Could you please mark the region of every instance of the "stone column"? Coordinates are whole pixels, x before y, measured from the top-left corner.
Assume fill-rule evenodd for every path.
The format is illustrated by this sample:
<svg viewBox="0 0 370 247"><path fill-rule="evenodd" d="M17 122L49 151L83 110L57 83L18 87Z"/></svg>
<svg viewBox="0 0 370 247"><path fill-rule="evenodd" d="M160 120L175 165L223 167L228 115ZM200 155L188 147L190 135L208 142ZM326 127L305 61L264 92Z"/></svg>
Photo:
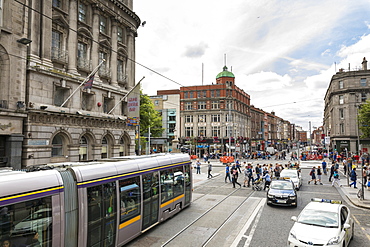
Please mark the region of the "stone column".
<svg viewBox="0 0 370 247"><path fill-rule="evenodd" d="M7 153L9 158L8 162L8 166L12 167L15 169L21 169L22 157L22 145L24 136L21 134L13 134L8 138L7 145L8 143L6 153Z"/></svg>
<svg viewBox="0 0 370 247"><path fill-rule="evenodd" d="M77 53L76 55L77 49L77 41L78 43L77 34L77 14L78 16L77 10L78 12L77 5L77 0L70 0L69 13L69 27L67 47L68 49L68 72L74 74L78 74L76 67Z"/></svg>
<svg viewBox="0 0 370 247"><path fill-rule="evenodd" d="M99 62L99 32L100 34L99 27L99 9L95 7L93 9L93 37L91 53L90 52L92 64L92 69L94 69L98 66ZM100 79L98 75L96 72L94 80L99 81Z"/></svg>
<svg viewBox="0 0 370 247"><path fill-rule="evenodd" d="M37 63L41 63L40 58L39 48L40 46L40 26L41 16L38 12L34 11L30 11L30 35L32 42L29 44L30 48L30 61L33 62ZM40 10L40 2L38 1L32 1L32 9L41 11Z"/></svg>
<svg viewBox="0 0 370 247"><path fill-rule="evenodd" d="M128 28L127 29L127 40L128 54L127 69L126 74L128 75L127 82L128 87L133 87L135 84L135 62L134 64L135 58L135 37L136 35L132 29Z"/></svg>
<svg viewBox="0 0 370 247"><path fill-rule="evenodd" d="M45 66L52 67L53 67L53 65L51 61L51 51L52 29L52 1L41 1L42 12L43 14L42 18L41 33L41 54L42 62Z"/></svg>
<svg viewBox="0 0 370 247"><path fill-rule="evenodd" d="M118 48L117 42L118 44L117 37L117 22L116 20L112 20L112 43L111 62L111 85L116 86L118 86L117 79L117 46Z"/></svg>

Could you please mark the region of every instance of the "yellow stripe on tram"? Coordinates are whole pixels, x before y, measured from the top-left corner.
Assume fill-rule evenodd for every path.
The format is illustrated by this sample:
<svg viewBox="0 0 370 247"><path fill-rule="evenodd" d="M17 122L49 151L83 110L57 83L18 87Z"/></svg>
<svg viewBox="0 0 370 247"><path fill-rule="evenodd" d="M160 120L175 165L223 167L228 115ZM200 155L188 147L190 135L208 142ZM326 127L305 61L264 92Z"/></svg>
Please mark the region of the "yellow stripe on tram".
<svg viewBox="0 0 370 247"><path fill-rule="evenodd" d="M41 193L48 192L56 190L62 189L65 187L63 186L59 186L61 187L57 187L43 190L32 192L22 194L8 197L2 198L1 197L0 201L4 201L13 199L27 196L32 195L38 194Z"/></svg>
<svg viewBox="0 0 370 247"><path fill-rule="evenodd" d="M135 217L134 218L123 223L119 225L119 229L121 229L141 219L141 218L140 214L139 216Z"/></svg>
<svg viewBox="0 0 370 247"><path fill-rule="evenodd" d="M168 202L161 204L160 208L161 207L162 208L180 199L184 197L184 194L181 195L173 199L168 201Z"/></svg>

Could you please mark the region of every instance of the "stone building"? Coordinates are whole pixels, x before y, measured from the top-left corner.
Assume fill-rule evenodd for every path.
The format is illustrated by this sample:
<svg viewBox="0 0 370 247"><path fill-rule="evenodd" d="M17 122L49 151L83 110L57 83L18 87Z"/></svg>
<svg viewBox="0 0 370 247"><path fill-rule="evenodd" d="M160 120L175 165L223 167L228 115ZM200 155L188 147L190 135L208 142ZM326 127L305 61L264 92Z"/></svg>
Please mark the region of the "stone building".
<svg viewBox="0 0 370 247"><path fill-rule="evenodd" d="M361 69L357 70L347 71L341 69L336 74L332 76L330 83L325 96L324 121L324 127L325 135L330 137L330 148L341 152L346 150L356 153L360 151L368 152L370 148L370 139L361 139L358 137L362 134L359 131L357 120L358 110L361 104L365 103L370 97L370 72L367 68L367 63L366 58L363 58ZM359 140L362 146L362 150L359 150Z"/></svg>
<svg viewBox="0 0 370 247"><path fill-rule="evenodd" d="M3 100L8 101L8 107L14 113L4 116L9 121L24 119L22 130L19 134L23 134L22 159L22 166L68 161L91 160L108 157L134 154L135 134L135 127L126 125L126 103L124 98L135 83L135 39L140 22L139 18L133 11L132 0L111 0L103 1L91 0L25 1L25 3L3 0L3 26L20 25L1 33L0 48L3 54L15 54L14 62L5 57L1 58L1 66L7 67L6 73L1 72L1 86L10 88L2 96ZM102 64L95 75L92 88L84 88L82 84L84 80L100 64ZM22 37L32 42L27 46L23 46L15 42ZM18 14L18 18L13 17L14 12ZM5 18L6 14L15 20ZM19 102L24 102L24 108Z"/></svg>

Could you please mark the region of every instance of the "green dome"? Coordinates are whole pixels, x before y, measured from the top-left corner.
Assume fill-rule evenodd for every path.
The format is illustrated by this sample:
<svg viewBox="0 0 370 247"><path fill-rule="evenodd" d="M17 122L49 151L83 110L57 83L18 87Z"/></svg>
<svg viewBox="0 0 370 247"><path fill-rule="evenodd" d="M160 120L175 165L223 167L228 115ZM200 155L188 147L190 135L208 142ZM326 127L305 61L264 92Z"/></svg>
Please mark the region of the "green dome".
<svg viewBox="0 0 370 247"><path fill-rule="evenodd" d="M233 73L228 71L227 69L228 69L225 65L223 68L223 71L219 73L216 77L216 79L223 77L230 77L235 78L234 74Z"/></svg>

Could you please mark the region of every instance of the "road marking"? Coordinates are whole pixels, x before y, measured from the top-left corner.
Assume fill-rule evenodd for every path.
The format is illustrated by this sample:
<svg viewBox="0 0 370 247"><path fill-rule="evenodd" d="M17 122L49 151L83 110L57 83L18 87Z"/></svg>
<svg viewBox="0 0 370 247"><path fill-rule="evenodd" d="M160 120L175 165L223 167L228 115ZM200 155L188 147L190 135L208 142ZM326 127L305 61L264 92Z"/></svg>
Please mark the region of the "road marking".
<svg viewBox="0 0 370 247"><path fill-rule="evenodd" d="M262 207L264 206L267 199L263 197L249 218L247 222L237 236L231 246L232 247L237 247L242 237L247 238L247 239L244 246L248 247L249 246L254 234L255 230L256 230L259 219L262 213ZM248 236L244 235L244 234L250 226L251 225L253 221L255 222L254 223L250 231Z"/></svg>
<svg viewBox="0 0 370 247"><path fill-rule="evenodd" d="M367 234L366 230L362 227L360 223L354 215L352 215L357 224L358 224L365 234L369 241L370 241L370 235Z"/></svg>

